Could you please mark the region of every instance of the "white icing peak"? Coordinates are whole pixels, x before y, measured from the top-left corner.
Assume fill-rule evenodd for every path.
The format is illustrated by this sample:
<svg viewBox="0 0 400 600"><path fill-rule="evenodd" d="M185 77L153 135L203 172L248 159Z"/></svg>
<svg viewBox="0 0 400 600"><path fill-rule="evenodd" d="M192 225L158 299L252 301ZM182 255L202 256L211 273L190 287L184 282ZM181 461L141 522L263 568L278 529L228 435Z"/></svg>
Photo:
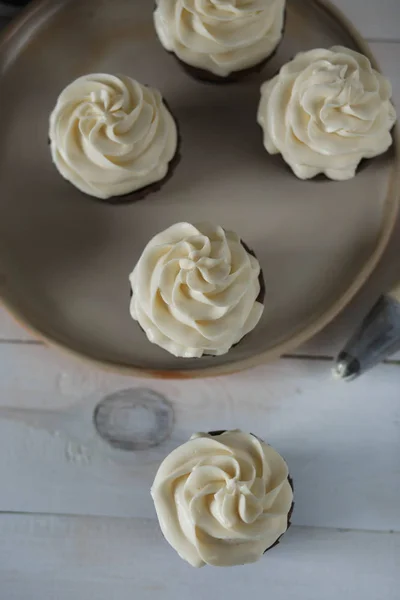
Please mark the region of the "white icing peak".
<svg viewBox="0 0 400 600"><path fill-rule="evenodd" d="M178 223L155 236L147 245L130 277L132 292L130 311L133 318L138 321L150 341L179 357L200 357L204 354L220 355L225 353L255 327L262 315L263 305L257 301L260 291L260 267L258 262L244 247L236 234L206 223L196 226L186 223Z"/></svg>
<svg viewBox="0 0 400 600"><path fill-rule="evenodd" d="M224 77L233 72L254 66L272 54L282 37L282 33L286 0L156 0L157 7L154 16L155 27L159 38L166 50L174 52L179 59L192 66L210 71L216 75Z"/></svg>
<svg viewBox="0 0 400 600"><path fill-rule="evenodd" d="M217 566L230 566L254 562L261 558L262 554L275 543L288 528L288 517L293 501L293 493L288 478L288 468L282 457L271 447L252 435L236 430L213 436L203 433L196 434L186 443L174 450L162 463L156 475L151 492L162 531L166 539L182 558L195 567L200 567L206 564Z"/></svg>
<svg viewBox="0 0 400 600"><path fill-rule="evenodd" d="M130 193L163 179L167 175L168 165L177 150L177 129L173 118L164 104L159 91L142 85L129 77L104 74L90 74L77 79L63 90L51 115L49 134L53 161L61 174L83 192L102 199Z"/></svg>
<svg viewBox="0 0 400 600"><path fill-rule="evenodd" d="M388 80L372 68L369 58L342 46L329 49L317 49L299 54L282 68L277 76L264 84L261 89L261 99L258 111L258 123L263 127L265 148L271 154L280 153L299 178L307 179L321 173L334 180L350 179L354 176L358 165L363 158L371 158L384 152L392 145L391 129L396 119L396 113L391 101L391 86Z"/></svg>

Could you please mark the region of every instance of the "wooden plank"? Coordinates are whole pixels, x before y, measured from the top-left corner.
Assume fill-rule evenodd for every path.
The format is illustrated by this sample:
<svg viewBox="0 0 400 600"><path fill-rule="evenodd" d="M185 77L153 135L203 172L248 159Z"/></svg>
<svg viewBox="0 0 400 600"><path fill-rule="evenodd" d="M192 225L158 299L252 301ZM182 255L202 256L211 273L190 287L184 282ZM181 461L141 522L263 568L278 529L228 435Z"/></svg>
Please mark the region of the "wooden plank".
<svg viewBox="0 0 400 600"><path fill-rule="evenodd" d="M166 454L189 437L193 432L238 427L255 433L271 443L286 457L295 481L297 503L293 521L299 525L363 528L378 530L400 530L400 512L398 508L400 477L398 466L400 443L399 367L382 366L350 385L330 379L330 362L324 361L284 360L232 377L194 381L145 381L102 372L39 346L6 345L0 346L0 499L0 511L12 511L136 517L152 517L155 513L148 493L157 467ZM128 452L111 448L97 434L92 423L95 406L105 396L127 388L129 398L137 398L143 386L165 396L172 406L174 423L170 438L154 448L142 451ZM152 430L157 414L139 407L115 416L123 420L123 428L135 437L138 431Z"/></svg>
<svg viewBox="0 0 400 600"><path fill-rule="evenodd" d="M91 597L99 600L152 599L161 597L167 600L190 597L194 600L219 597L222 590L224 598L239 599L250 593L265 591L268 597L291 600L335 600L340 597L355 600L398 600L400 534L345 531L293 527L286 535L282 543L271 551L257 564L227 570L207 567L202 570L193 569L180 559L164 540L155 521L139 519L107 519L18 515L0 515L0 578L3 598L9 600L24 600L35 598L46 600L86 600Z"/></svg>
<svg viewBox="0 0 400 600"><path fill-rule="evenodd" d="M333 4L339 8L353 23L358 29L363 36L371 40L400 40L398 23L400 17L398 0L331 0Z"/></svg>

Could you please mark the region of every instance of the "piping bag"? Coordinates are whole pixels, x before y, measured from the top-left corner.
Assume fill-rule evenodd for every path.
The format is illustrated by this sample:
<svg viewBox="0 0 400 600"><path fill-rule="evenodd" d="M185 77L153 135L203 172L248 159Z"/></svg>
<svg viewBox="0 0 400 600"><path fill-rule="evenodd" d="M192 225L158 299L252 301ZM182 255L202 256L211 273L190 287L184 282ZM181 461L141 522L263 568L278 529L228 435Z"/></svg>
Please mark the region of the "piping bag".
<svg viewBox="0 0 400 600"><path fill-rule="evenodd" d="M400 282L389 292L381 296L344 348L338 355L333 372L334 377L348 381L353 380L385 359L400 349Z"/></svg>

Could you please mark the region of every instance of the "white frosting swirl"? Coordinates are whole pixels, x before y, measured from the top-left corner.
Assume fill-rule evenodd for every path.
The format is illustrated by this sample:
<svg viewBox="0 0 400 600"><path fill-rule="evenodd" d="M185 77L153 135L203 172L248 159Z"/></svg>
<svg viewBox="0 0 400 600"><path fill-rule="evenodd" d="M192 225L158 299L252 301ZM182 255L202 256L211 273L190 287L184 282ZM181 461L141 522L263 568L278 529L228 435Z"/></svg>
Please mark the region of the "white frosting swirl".
<svg viewBox="0 0 400 600"><path fill-rule="evenodd" d="M197 568L207 564L215 566L230 566L255 562L273 545L288 528L288 518L293 502L293 493L288 477L288 468L284 460L275 450L252 435L236 430L221 434L214 437L203 433L194 435L189 441L172 452L162 463L156 475L151 491L160 525L165 538L184 560Z"/></svg>
<svg viewBox="0 0 400 600"><path fill-rule="evenodd" d="M263 313L263 305L257 301L260 291L260 267L258 261L247 252L236 234L208 224L203 224L196 227L188 223L178 223L157 235L149 242L130 277L132 296L130 309L132 318L137 320L151 342L157 344L174 355L182 357L200 357L204 354L220 355L225 353L255 327Z"/></svg>
<svg viewBox="0 0 400 600"><path fill-rule="evenodd" d="M163 179L167 175L168 165L177 150L177 130L175 122L157 90L144 86L129 77L104 74L90 74L77 79L63 90L51 115L49 134L53 161L61 174L83 192L102 199L130 193Z"/></svg>
<svg viewBox="0 0 400 600"><path fill-rule="evenodd" d="M321 173L334 180L345 180L353 177L362 158L370 158L385 152L391 145L392 139L390 131L396 120L396 113L391 101L391 86L388 80L372 68L368 58L352 50L342 47L328 49L317 49L298 54L295 59L284 66L276 77L262 85L258 114L258 123L263 127L265 147L270 154L280 153L299 178L307 179Z"/></svg>
<svg viewBox="0 0 400 600"><path fill-rule="evenodd" d="M189 65L209 71L223 78L233 72L254 66L272 54L282 37L286 0L157 0L157 6L154 16L155 27L159 38L166 50L175 53L178 58Z"/></svg>

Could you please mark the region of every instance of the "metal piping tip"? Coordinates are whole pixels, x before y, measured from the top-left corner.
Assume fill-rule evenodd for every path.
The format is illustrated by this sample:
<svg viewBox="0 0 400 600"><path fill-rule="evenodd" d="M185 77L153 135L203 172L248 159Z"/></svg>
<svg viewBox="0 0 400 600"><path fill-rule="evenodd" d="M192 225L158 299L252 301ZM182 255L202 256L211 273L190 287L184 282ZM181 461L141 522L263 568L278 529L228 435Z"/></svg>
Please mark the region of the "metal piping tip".
<svg viewBox="0 0 400 600"><path fill-rule="evenodd" d="M361 367L359 361L348 354L344 352L339 354L335 367L332 370L332 374L335 379L340 379L346 381L352 381L360 375Z"/></svg>

